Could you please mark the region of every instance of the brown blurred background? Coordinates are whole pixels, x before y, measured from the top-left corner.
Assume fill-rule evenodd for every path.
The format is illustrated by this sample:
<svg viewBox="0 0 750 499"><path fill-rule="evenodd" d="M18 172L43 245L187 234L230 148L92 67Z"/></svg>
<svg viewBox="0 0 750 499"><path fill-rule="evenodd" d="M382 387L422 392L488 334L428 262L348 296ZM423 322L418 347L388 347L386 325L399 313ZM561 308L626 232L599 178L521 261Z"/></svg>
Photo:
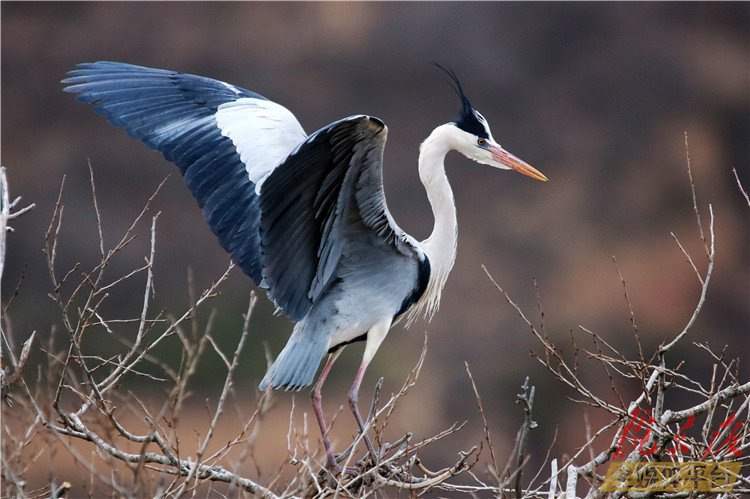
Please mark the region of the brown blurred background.
<svg viewBox="0 0 750 499"><path fill-rule="evenodd" d="M200 290L221 274L229 260L213 237L175 167L61 91L60 79L79 62L114 60L211 76L257 92L291 109L308 133L344 116L365 112L382 118L389 127L385 172L388 205L401 227L421 240L429 234L433 221L416 169L419 142L436 126L456 117L458 102L441 73L426 63L432 59L456 70L473 105L489 120L496 140L550 177L546 183L476 165L455 154L446 159L459 213L459 255L435 320L393 329L364 380L362 399L382 375L386 394L397 389L418 358L425 330L429 332L429 352L417 387L404 401L391 430L429 436L457 421L470 420L463 432L434 446L427 464L436 467L455 462L456 452L480 441L482 426L463 363L468 361L482 397L500 462L509 451L522 416L514 395L527 375L536 386L535 418L540 425L531 435L532 468L539 463L559 426L553 458L573 451L584 442L582 407L566 400L568 393L528 355L537 345L517 315L483 274L482 264L539 325L534 277L538 284L547 335L569 351L569 334L583 324L634 359L637 352L614 256L625 279L646 356L683 329L699 298L699 282L669 233L674 232L703 271L706 263L696 225L686 168L685 131L688 137L699 206L705 223L711 202L716 219L716 268L704 310L683 348L669 359L705 383L710 379L711 363L690 341L707 342L717 350L728 344L730 355L748 354L750 317L749 213L730 169L735 166L746 189L749 184L749 3L219 3L2 3L2 164L7 166L11 192L38 207L12 224L3 284L3 307L24 275L8 315L17 346L34 330L43 338L60 323L56 307L46 296L51 287L42 248L61 180L66 175L65 209L57 267L63 272L78 262L89 269L97 263L98 247L87 160L94 169L107 246L116 243L163 177L171 175L153 207L162 212L158 222L154 309L180 313L188 304L188 268ZM263 340L278 354L292 326L286 319L273 317L269 301L261 295L238 379L250 405L265 367ZM217 309L216 334L225 350L233 348L253 284L237 270L210 306ZM342 401L361 357L361 346L350 347L335 368L323 399L330 414ZM264 452L274 467L285 453L288 394L279 394L278 421L264 428ZM113 293L104 310L109 318L138 316L142 291L142 277ZM195 380L196 401L217 395L224 372L216 355L207 357ZM149 244L147 223L139 236L107 274L113 279L141 265ZM609 382L593 363L581 373L604 396ZM345 440L355 425L345 413L336 427ZM627 397L637 393L638 384L622 382L620 388ZM296 395L297 411L308 410L308 396ZM208 421L203 413L191 426L199 429ZM670 408L681 409L679 396ZM600 415L590 410L593 425Z"/></svg>

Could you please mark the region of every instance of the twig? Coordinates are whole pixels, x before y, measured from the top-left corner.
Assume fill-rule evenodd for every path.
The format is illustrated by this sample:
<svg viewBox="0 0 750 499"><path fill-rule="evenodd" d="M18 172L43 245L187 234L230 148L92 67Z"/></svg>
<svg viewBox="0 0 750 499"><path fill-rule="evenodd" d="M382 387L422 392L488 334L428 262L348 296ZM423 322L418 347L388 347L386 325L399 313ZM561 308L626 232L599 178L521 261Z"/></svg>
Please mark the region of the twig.
<svg viewBox="0 0 750 499"><path fill-rule="evenodd" d="M698 415L707 412L710 408L722 403L727 400L741 395L750 394L750 382L740 385L733 385L719 391L712 397L707 400L688 409L680 411L674 411L668 410L664 412L661 418L661 424L665 425L673 423L681 422L688 419L692 415Z"/></svg>
<svg viewBox="0 0 750 499"><path fill-rule="evenodd" d="M517 473L515 483L516 497L522 497L521 490L521 481L525 459L526 449L528 442L530 430L537 427L537 423L532 418L532 414L535 386L528 387L529 377L527 376L521 388L521 392L517 396L517 402L522 404L524 412L524 422L522 426L519 441L517 460Z"/></svg>
<svg viewBox="0 0 750 499"><path fill-rule="evenodd" d="M705 251L707 256L709 255L708 247L704 233L699 210L697 204L697 199L695 189L695 185L693 179L689 150L688 139L688 133L684 131L685 146L687 170L690 183L691 192L693 204L693 208L697 221L700 238L703 242Z"/></svg>
<svg viewBox="0 0 750 499"><path fill-rule="evenodd" d="M732 171L734 175L739 189L749 207L750 207L750 198L741 183L739 177L735 168L733 166Z"/></svg>
<svg viewBox="0 0 750 499"><path fill-rule="evenodd" d="M501 479L494 451L494 447L492 443L489 427L482 404L481 398L470 370L469 367L468 362L464 362L466 371L472 386L480 415L483 423L484 436L489 448L490 456L492 467L490 470L493 476L499 483Z"/></svg>
<svg viewBox="0 0 750 499"><path fill-rule="evenodd" d="M709 205L710 221L709 225L710 235L710 249L708 256L709 261L708 266L703 284L701 288L701 293L699 301L691 317L681 333L676 336L672 341L665 345L659 347L659 354L664 354L676 345L688 332L695 322L702 308L705 301L709 283L713 272L715 257L714 215L711 204ZM698 216L699 225L700 223L699 214ZM701 227L701 237L703 232Z"/></svg>
<svg viewBox="0 0 750 499"><path fill-rule="evenodd" d="M96 221L99 238L99 244L100 256L103 261L105 259L104 244L104 240L101 219L101 214L99 209L98 204L94 179L94 174L92 165L90 159L87 161L90 177L90 181L92 196L92 200L96 217Z"/></svg>
<svg viewBox="0 0 750 499"><path fill-rule="evenodd" d="M248 333L248 329L243 329L233 356L232 362L228 369L223 388L216 407L213 418L208 428L208 432L196 454L196 462L200 463L215 430L223 410L226 399L232 385L233 375L238 363L238 360L244 346ZM185 485L195 477L198 470L197 466L190 470L192 471L174 496L179 498L186 490ZM255 301L255 297L252 293L246 320L249 321Z"/></svg>
<svg viewBox="0 0 750 499"><path fill-rule="evenodd" d="M703 278L697 268L691 257L682 245L675 234L671 231L670 234L675 241L682 252L685 256L688 262L691 266L696 274L701 286L703 286L704 282Z"/></svg>
<svg viewBox="0 0 750 499"><path fill-rule="evenodd" d="M551 472L550 485L548 499L555 499L556 495L557 481L558 470L557 469L557 459L552 459L551 464Z"/></svg>
<svg viewBox="0 0 750 499"><path fill-rule="evenodd" d="M635 320L635 316L631 302L628 293L626 282L621 272L614 255L613 254L612 258L623 288L623 291L629 313L629 318L634 334L638 351L639 359L641 363L644 363L644 359L641 344L638 328L638 326Z"/></svg>

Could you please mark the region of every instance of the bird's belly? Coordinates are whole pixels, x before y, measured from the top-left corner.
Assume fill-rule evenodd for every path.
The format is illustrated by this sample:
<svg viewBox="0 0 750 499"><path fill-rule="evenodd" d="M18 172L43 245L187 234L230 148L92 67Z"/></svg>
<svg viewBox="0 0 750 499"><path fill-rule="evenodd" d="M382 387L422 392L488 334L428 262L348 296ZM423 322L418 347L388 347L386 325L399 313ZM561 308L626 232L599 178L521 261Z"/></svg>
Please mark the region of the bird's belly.
<svg viewBox="0 0 750 499"><path fill-rule="evenodd" d="M400 302L396 303L392 299L382 300L382 295L374 291L370 293L360 292L348 295L336 300L335 313L330 318L329 349L341 344L349 342L366 334L376 323L381 322L386 318L391 318L398 310Z"/></svg>
<svg viewBox="0 0 750 499"><path fill-rule="evenodd" d="M329 349L351 341L364 335L376 324L393 318L410 292L411 287L396 279L381 275L362 276L358 279L342 280L330 296L329 309L326 322L329 328Z"/></svg>

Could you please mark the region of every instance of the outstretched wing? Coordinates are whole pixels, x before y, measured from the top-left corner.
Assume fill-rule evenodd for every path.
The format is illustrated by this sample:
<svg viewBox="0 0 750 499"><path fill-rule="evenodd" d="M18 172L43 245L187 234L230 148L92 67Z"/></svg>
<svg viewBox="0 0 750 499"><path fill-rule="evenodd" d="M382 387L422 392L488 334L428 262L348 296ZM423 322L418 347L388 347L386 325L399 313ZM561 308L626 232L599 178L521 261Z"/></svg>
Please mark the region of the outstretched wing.
<svg viewBox="0 0 750 499"><path fill-rule="evenodd" d="M253 92L217 80L182 73L113 62L80 64L64 82L79 101L94 104L95 111L177 164L213 232L235 261L257 284L267 288L270 297L295 321L301 320L335 278L335 270L348 247L360 259L414 258L424 267L425 258L414 242L397 227L386 208L382 185L382 155L387 128L376 118L358 115L333 123L308 137L289 110ZM406 309L425 289L420 285L401 307Z"/></svg>
<svg viewBox="0 0 750 499"><path fill-rule="evenodd" d="M386 266L391 258L411 258L422 263L424 256L409 237L395 224L386 207L382 179L382 157L387 131L381 120L366 116L354 116L336 122L314 133L294 151L272 172L263 185L260 198L263 274L269 286L269 295L293 320L300 320L335 279L337 266L345 253L365 263Z"/></svg>
<svg viewBox="0 0 750 499"><path fill-rule="evenodd" d="M108 118L111 124L125 129L130 136L161 152L166 159L177 164L188 186L202 208L204 217L224 249L230 253L234 261L258 284L262 283L259 227L260 215L258 192L264 179L307 136L298 122L287 109L253 92L217 80L193 75L114 62L98 62L79 65L63 83L70 84L63 90L77 94L77 101L94 104L94 110Z"/></svg>

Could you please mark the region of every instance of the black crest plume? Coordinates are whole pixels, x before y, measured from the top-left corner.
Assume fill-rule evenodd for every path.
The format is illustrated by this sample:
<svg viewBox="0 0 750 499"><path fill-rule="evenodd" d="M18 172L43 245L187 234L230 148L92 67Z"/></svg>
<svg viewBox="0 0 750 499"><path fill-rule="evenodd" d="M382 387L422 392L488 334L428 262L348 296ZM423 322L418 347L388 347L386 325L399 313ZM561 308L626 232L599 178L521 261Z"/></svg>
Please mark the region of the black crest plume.
<svg viewBox="0 0 750 499"><path fill-rule="evenodd" d="M461 85L455 73L452 69L447 69L435 61L430 61L431 64L445 72L450 78L449 83L461 100L461 109L459 118L455 122L457 127L467 132L482 138L488 139L489 137L486 130L477 113L463 92Z"/></svg>

